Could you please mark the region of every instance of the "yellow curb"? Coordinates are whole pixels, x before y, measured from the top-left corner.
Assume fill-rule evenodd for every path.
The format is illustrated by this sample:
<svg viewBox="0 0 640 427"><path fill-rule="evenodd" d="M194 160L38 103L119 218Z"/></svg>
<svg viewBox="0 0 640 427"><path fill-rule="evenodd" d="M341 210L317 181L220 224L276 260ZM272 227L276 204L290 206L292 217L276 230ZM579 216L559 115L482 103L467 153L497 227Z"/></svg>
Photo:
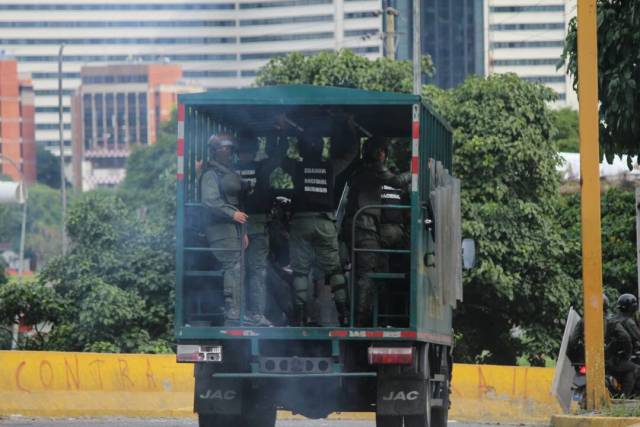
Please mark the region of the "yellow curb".
<svg viewBox="0 0 640 427"><path fill-rule="evenodd" d="M640 427L640 417L615 417L593 416L563 415L553 415L551 419L551 427L623 427L636 426Z"/></svg>

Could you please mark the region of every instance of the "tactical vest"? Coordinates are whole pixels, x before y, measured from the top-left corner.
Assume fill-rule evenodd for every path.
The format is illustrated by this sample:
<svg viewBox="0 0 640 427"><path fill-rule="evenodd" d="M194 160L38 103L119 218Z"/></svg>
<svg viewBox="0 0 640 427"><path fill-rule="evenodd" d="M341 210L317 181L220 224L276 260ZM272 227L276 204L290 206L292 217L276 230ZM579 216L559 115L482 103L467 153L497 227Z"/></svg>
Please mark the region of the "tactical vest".
<svg viewBox="0 0 640 427"><path fill-rule="evenodd" d="M236 168L236 172L247 185L242 187L247 190L243 193L242 204L245 212L249 214L266 214L270 208L269 183L269 174L263 166L262 162L251 161L249 162L239 163Z"/></svg>
<svg viewBox="0 0 640 427"><path fill-rule="evenodd" d="M332 163L318 160L304 160L298 164L294 178L294 212L329 212L334 210L334 176Z"/></svg>
<svg viewBox="0 0 640 427"><path fill-rule="evenodd" d="M404 192L400 189L386 185L381 185L381 204L386 205L402 205L403 203L402 197ZM381 224L399 224L403 223L403 211L398 209L382 209L381 218Z"/></svg>

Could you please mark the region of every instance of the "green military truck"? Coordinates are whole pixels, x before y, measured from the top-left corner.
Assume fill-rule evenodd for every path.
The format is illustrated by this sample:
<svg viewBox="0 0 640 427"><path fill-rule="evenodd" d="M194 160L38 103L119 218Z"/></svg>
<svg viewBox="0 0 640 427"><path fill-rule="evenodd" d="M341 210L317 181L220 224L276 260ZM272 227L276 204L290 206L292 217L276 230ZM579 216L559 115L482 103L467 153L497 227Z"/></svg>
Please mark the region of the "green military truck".
<svg viewBox="0 0 640 427"><path fill-rule="evenodd" d="M452 365L452 311L462 298L459 181L452 176L452 131L418 96L343 88L295 85L213 91L179 96L177 157L176 316L177 362L194 363L195 388L194 403L200 426L274 427L277 410L285 410L311 418L323 418L334 412L374 412L377 427L444 427L447 423ZM319 325L258 327L224 327L221 272L210 255L213 250L202 237L201 206L199 202L199 170L208 157L207 140L213 133L238 134L249 131L264 145L278 139L290 141L306 129L341 127L340 118L350 117L363 138L376 135L393 139L405 156L397 155L394 162L400 171L411 170L412 180L405 203L383 205L382 209L401 210L406 218L407 236L405 247L377 250L394 259L387 272L369 273L375 287L372 327L359 327L354 321L356 286L349 280L351 300L350 324L344 327L332 322ZM333 138L331 150L339 150L340 138ZM335 193L341 195L346 184L342 179ZM274 298L277 304L288 297L281 292ZM279 154L291 156L291 149Z"/></svg>

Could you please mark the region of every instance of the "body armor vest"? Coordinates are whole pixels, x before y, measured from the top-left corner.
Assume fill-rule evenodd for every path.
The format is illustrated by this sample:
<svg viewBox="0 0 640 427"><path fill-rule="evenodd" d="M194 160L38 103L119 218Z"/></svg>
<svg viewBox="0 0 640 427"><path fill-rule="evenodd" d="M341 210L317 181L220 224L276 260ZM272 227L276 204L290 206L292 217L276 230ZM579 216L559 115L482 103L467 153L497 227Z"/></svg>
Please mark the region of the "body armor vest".
<svg viewBox="0 0 640 427"><path fill-rule="evenodd" d="M251 161L238 163L236 171L243 181L243 191L242 204L244 209L247 214L266 214L270 208L269 185L270 171L267 171L263 162Z"/></svg>
<svg viewBox="0 0 640 427"><path fill-rule="evenodd" d="M303 160L297 167L294 179L294 210L297 212L329 212L334 210L334 177L332 163L328 161L312 160Z"/></svg>
<svg viewBox="0 0 640 427"><path fill-rule="evenodd" d="M401 189L382 184L381 189L381 204L386 205L399 205L403 204L402 197L403 193ZM396 209L382 209L381 216L381 223L386 224L401 224L403 221L403 211Z"/></svg>

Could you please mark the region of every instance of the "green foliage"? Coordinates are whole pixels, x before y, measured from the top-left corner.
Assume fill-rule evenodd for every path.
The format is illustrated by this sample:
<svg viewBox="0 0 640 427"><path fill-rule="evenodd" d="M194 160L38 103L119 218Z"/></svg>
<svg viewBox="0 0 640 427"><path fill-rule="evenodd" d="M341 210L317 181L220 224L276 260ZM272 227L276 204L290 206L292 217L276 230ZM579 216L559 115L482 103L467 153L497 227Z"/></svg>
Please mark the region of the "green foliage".
<svg viewBox="0 0 640 427"><path fill-rule="evenodd" d="M49 187L59 189L60 187L60 161L42 146L38 143L36 150L37 172L37 179L38 183L49 186Z"/></svg>
<svg viewBox="0 0 640 427"><path fill-rule="evenodd" d="M55 291L50 287L31 280L23 279L23 281L0 285L0 325L13 325L18 318L22 325L28 325L33 327L35 334L30 337L24 337L19 344L19 348L32 349L41 349L45 347L46 340L42 329L49 326L51 322L56 322L61 317L64 310L63 301ZM2 326L6 336L11 336L11 326Z"/></svg>
<svg viewBox="0 0 640 427"><path fill-rule="evenodd" d="M25 257L34 258L39 267L46 265L48 261L59 254L61 235L61 219L60 192L45 185L38 184L28 187L27 217L25 243ZM0 205L0 242L9 242L12 248L16 253L19 249L22 215L22 205L13 204Z"/></svg>
<svg viewBox="0 0 640 427"><path fill-rule="evenodd" d="M111 191L95 191L82 194L72 205L68 215L68 233L73 245L67 256L54 259L42 273L40 281L53 284L58 294L68 302L67 309L51 335L50 348L81 351L93 351L106 348L120 352L137 352L160 347L158 340L166 342L172 331L173 295L173 240L167 237L167 231L161 233L157 225L138 215L128 207L118 195Z"/></svg>
<svg viewBox="0 0 640 427"><path fill-rule="evenodd" d="M286 56L273 58L259 71L256 82L259 86L293 84L310 84L315 85L359 88L380 91L411 92L413 83L412 74L412 63L408 61L396 61L386 58L371 60L347 50L325 52L312 56L305 56L299 53L293 53ZM422 66L423 73L427 75L433 75L434 69L430 57L424 56Z"/></svg>
<svg viewBox="0 0 640 427"><path fill-rule="evenodd" d="M519 353L527 353L532 364L544 364L544 356L557 350L562 334L562 321L578 290L576 281L566 274L560 262L569 250L557 221L559 178L554 169L558 163L557 147L551 136L555 133L553 116L546 104L556 96L543 86L526 82L512 74L467 79L461 86L450 91L427 88L426 95L452 126L457 144L454 157L455 172L462 180L463 235L476 239L479 251L477 267L465 274L465 301L456 313L455 325L461 335L456 348L457 360L472 362L475 355L484 354L486 363L514 364Z"/></svg>
<svg viewBox="0 0 640 427"><path fill-rule="evenodd" d="M559 152L579 152L579 131L578 112L570 108L563 108L553 112L555 126L557 129L557 133L554 138L557 141Z"/></svg>
<svg viewBox="0 0 640 427"><path fill-rule="evenodd" d="M640 2L625 0L597 0L598 48L598 87L600 120L600 138L601 150L610 162L614 155L636 155L640 154L640 94L640 74L638 66L640 59ZM563 60L574 79L574 87L578 87L579 79L577 64L577 21L574 17L570 22L563 55Z"/></svg>
<svg viewBox="0 0 640 427"><path fill-rule="evenodd" d="M603 283L613 305L618 295L624 293L637 293L637 280L635 210L635 195L633 191L617 188L613 188L602 194L601 207L603 274ZM560 220L561 225L566 231L566 240L575 248L570 253L564 264L567 268L567 272L577 280L581 280L581 270L580 247L581 236L580 213L580 199L579 194L572 194L564 197ZM581 307L582 300L574 302L574 306Z"/></svg>

